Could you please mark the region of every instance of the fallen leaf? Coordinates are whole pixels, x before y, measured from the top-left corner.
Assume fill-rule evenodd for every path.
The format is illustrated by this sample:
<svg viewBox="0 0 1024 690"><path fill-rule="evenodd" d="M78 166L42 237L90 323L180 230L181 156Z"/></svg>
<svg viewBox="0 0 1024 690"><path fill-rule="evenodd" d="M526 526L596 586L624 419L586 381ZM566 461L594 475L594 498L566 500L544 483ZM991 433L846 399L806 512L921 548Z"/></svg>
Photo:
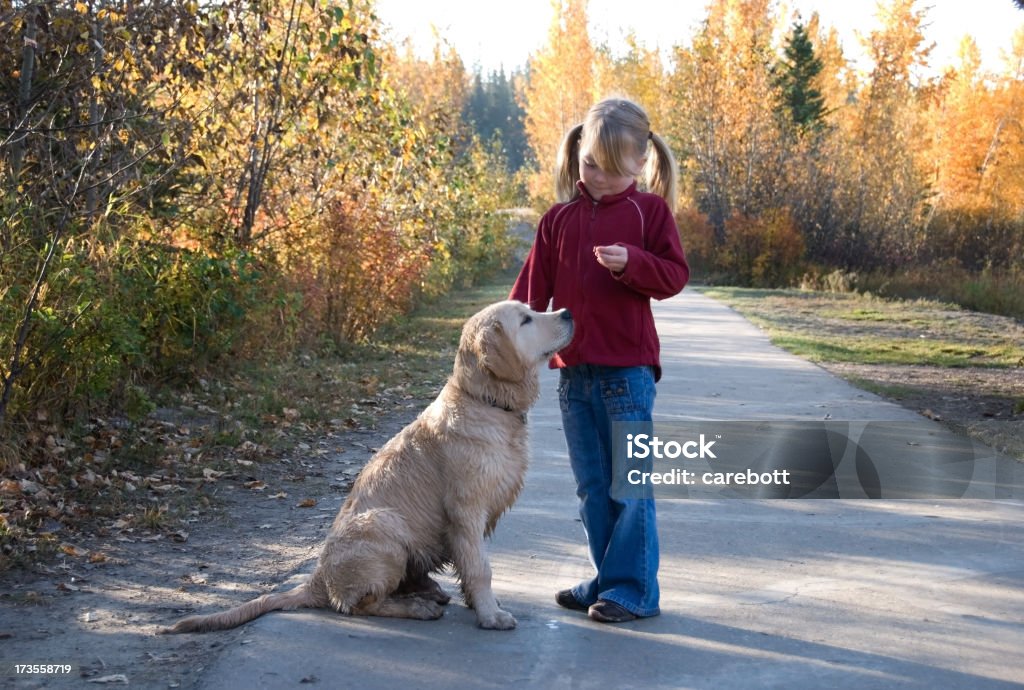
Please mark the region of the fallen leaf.
<svg viewBox="0 0 1024 690"><path fill-rule="evenodd" d="M205 479L213 481L217 480L225 474L225 472L213 470L212 468L203 468L203 475Z"/></svg>
<svg viewBox="0 0 1024 690"><path fill-rule="evenodd" d="M247 488L256 491L263 491L266 487L265 482L258 480L247 482L243 485Z"/></svg>
<svg viewBox="0 0 1024 690"><path fill-rule="evenodd" d="M76 557L83 557L89 554L88 550L78 547L68 543L62 543L60 547L61 551L69 555Z"/></svg>
<svg viewBox="0 0 1024 690"><path fill-rule="evenodd" d="M122 683L127 685L129 681L126 675L122 674L115 674L92 679L90 679L86 682L101 684Z"/></svg>
<svg viewBox="0 0 1024 690"><path fill-rule="evenodd" d="M301 501L297 504L297 507L304 508L308 508L316 506L317 502L316 499L308 498Z"/></svg>
<svg viewBox="0 0 1024 690"><path fill-rule="evenodd" d="M287 497L287 493L283 491L279 492L279 493L269 496L269 498L274 499L283 499Z"/></svg>

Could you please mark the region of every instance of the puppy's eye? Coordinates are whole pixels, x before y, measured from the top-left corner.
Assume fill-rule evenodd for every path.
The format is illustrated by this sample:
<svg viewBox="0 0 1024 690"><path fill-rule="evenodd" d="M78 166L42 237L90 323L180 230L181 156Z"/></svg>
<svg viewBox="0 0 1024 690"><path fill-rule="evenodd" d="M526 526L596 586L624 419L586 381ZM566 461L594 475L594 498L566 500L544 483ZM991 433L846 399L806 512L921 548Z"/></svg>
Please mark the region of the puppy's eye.
<svg viewBox="0 0 1024 690"><path fill-rule="evenodd" d="M531 316L527 314L523 316L521 323L521 325L525 325L530 323L533 321L532 316Z"/></svg>

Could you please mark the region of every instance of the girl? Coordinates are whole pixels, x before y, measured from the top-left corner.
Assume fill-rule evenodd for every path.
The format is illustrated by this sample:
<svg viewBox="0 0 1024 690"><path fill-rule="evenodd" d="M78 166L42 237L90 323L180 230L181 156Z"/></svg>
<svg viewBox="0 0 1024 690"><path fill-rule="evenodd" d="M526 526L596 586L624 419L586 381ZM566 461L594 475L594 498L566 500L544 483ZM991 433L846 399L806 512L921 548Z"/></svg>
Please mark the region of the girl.
<svg viewBox="0 0 1024 690"><path fill-rule="evenodd" d="M538 310L569 308L577 330L573 341L553 358L550 366L560 369L559 398L569 454L595 576L555 595L558 605L583 612L599 622L621 622L659 614L658 549L654 500L612 497L612 423L618 421L651 421L656 381L660 379L659 343L649 302L678 294L688 281L689 271L671 209L675 208L676 163L664 140L651 132L648 117L638 105L623 99L607 99L592 106L583 123L568 131L560 148L556 173L557 203L541 218L534 244L510 295ZM636 178L642 176L650 193L637 191Z"/></svg>

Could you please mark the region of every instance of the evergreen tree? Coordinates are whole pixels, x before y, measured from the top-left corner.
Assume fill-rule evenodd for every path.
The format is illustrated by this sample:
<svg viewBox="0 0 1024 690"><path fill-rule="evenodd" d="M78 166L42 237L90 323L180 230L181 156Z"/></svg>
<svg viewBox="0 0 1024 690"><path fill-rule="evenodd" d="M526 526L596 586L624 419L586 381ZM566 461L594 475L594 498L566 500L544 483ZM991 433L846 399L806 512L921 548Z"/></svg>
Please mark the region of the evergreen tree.
<svg viewBox="0 0 1024 690"><path fill-rule="evenodd" d="M801 131L820 131L824 124L825 108L825 100L816 83L816 79L823 69L822 60L816 56L813 44L803 24L798 21L793 25L793 31L788 38L784 50L784 59L776 66L774 83L780 92L780 101L777 111Z"/></svg>
<svg viewBox="0 0 1024 690"><path fill-rule="evenodd" d="M515 171L524 164L527 147L523 123L523 111L516 99L513 81L501 70L493 72L485 79L479 71L474 74L471 92L466 104L465 117L471 121L481 139L485 141L498 140L510 171Z"/></svg>

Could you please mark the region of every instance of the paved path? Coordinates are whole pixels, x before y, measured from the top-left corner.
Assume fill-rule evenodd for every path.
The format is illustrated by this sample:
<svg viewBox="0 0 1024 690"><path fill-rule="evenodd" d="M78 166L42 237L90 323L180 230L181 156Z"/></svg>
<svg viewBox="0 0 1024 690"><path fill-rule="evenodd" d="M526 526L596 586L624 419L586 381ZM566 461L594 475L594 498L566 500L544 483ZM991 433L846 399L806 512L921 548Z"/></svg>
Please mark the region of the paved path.
<svg viewBox="0 0 1024 690"><path fill-rule="evenodd" d="M1021 501L970 500L916 501L677 500L660 502L662 616L619 626L599 625L553 604L554 591L575 583L589 572L554 392L555 376L545 372L543 399L531 415L533 461L522 498L499 526L491 547L495 592L520 623L513 633L477 630L473 614L454 600L441 621L427 622L342 617L325 611L276 612L251 623L202 673L203 688L283 688L316 678L314 687L363 688L839 688L1019 688L1024 686L1024 510ZM917 419L913 414L852 387L816 367L778 350L754 327L728 309L690 290L656 307L664 348L664 372L656 407L658 419L873 419L891 421Z"/></svg>

